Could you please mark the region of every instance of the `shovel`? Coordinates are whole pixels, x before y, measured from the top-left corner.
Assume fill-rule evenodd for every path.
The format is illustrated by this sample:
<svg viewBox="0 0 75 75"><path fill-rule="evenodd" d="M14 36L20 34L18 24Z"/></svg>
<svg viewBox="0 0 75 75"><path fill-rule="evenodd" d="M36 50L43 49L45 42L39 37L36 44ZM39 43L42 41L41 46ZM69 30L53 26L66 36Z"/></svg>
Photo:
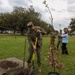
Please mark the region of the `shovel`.
<svg viewBox="0 0 75 75"><path fill-rule="evenodd" d="M34 51L32 57L32 67L31 65L29 75L32 75L33 71L35 67L34 66L34 61L36 53L34 49ZM35 47L36 47L38 38L36 37L35 43Z"/></svg>

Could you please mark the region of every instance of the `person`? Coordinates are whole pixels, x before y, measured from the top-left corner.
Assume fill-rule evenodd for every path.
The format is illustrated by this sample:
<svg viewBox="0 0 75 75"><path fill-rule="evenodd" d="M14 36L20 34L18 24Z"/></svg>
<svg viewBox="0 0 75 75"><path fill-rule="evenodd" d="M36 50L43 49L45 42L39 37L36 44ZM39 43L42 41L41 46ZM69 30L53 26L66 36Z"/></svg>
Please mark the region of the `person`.
<svg viewBox="0 0 75 75"><path fill-rule="evenodd" d="M59 33L58 31L58 39L57 46L57 50L59 48L59 44L60 46L62 42L61 34L62 36L62 31L61 29Z"/></svg>
<svg viewBox="0 0 75 75"><path fill-rule="evenodd" d="M66 46L68 42L68 29L66 28L64 28L64 34L61 35L62 39L62 54L67 54L68 56L68 51Z"/></svg>
<svg viewBox="0 0 75 75"><path fill-rule="evenodd" d="M29 56L27 61L28 65L30 64L32 59L33 53L35 51L37 56L38 70L39 71L41 72L41 67L40 69L41 63L41 54L39 53L41 53L42 39L42 35L40 29L35 28L34 24L31 22L30 21L27 25L28 29L27 34L29 46ZM37 37L37 42L36 40ZM36 47L35 45L36 42Z"/></svg>

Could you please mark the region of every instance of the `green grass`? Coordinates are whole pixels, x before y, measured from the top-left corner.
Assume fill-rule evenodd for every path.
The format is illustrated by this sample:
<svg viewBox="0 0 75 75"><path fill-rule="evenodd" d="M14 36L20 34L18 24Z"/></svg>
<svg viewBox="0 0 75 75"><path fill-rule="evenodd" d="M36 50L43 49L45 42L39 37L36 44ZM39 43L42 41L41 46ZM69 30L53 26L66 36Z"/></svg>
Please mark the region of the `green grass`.
<svg viewBox="0 0 75 75"><path fill-rule="evenodd" d="M25 37L26 39L26 48L25 53L26 51L25 57L26 55L26 61L28 57L28 46L27 37L25 36L0 36L0 59L10 58L11 57L15 57L20 59L23 60L24 55L24 51ZM69 44L68 42L67 46L69 53L69 55L63 55L59 57L60 63L61 61L64 65L64 68L60 70L58 70L56 71L60 73L60 75L74 75L75 73L75 36L71 36L73 37L69 37ZM41 51L41 58L42 66L41 64L42 70L42 71L40 75L47 75L48 72L52 71L53 68L47 64L47 60L46 62L45 59L48 55L50 42L50 37L46 36L48 37L44 36L46 37L43 37L43 45ZM35 59L35 63L36 67L35 72L36 74L34 75L39 75L37 69L37 64ZM60 49L57 51L61 53L61 49ZM57 38L56 41L57 43Z"/></svg>

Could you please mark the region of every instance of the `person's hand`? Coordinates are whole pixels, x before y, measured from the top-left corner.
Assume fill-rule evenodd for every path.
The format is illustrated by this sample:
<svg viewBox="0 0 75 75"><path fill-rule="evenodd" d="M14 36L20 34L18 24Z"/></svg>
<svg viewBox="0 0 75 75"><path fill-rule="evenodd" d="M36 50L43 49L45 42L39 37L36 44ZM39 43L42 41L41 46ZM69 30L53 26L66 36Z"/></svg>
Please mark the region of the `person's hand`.
<svg viewBox="0 0 75 75"><path fill-rule="evenodd" d="M36 46L33 45L34 50L36 50Z"/></svg>
<svg viewBox="0 0 75 75"><path fill-rule="evenodd" d="M39 29L37 29L37 32L41 32L41 30Z"/></svg>

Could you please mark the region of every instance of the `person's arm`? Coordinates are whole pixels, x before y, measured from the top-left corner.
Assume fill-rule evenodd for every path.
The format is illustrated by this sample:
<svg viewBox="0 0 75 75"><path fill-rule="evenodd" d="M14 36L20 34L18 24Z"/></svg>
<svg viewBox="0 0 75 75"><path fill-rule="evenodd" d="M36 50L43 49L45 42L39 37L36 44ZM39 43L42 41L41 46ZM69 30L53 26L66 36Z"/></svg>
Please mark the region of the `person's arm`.
<svg viewBox="0 0 75 75"><path fill-rule="evenodd" d="M61 35L62 39L63 38L67 36L64 34Z"/></svg>
<svg viewBox="0 0 75 75"><path fill-rule="evenodd" d="M39 47L41 47L42 46L42 42L43 38L42 37L42 33L41 32L37 32L37 34L38 42L37 42Z"/></svg>

